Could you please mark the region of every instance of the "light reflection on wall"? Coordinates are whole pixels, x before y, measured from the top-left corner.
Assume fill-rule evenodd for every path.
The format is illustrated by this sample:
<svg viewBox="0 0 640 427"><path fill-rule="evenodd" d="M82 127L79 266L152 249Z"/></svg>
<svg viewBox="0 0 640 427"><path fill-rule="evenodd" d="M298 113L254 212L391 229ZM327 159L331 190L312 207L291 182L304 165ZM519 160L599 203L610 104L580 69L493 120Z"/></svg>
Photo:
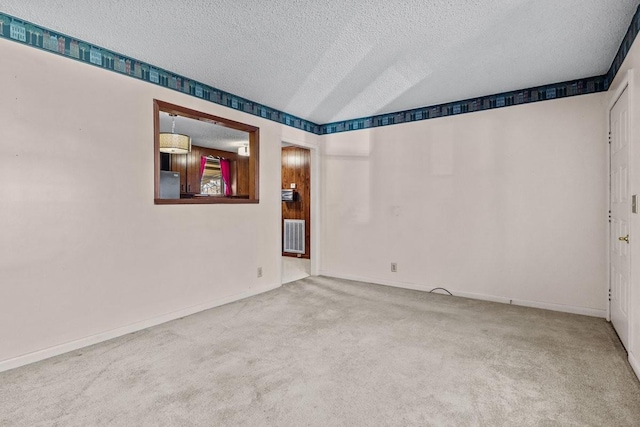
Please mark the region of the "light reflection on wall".
<svg viewBox="0 0 640 427"><path fill-rule="evenodd" d="M326 196L327 208L339 213L337 218L350 224L362 224L370 222L371 212L371 197L370 178L371 172L370 143L368 139L359 138L348 144L338 143L328 141L323 147L324 151L325 173L330 176L333 183L339 182L349 194L348 198L342 197L339 192L327 192Z"/></svg>

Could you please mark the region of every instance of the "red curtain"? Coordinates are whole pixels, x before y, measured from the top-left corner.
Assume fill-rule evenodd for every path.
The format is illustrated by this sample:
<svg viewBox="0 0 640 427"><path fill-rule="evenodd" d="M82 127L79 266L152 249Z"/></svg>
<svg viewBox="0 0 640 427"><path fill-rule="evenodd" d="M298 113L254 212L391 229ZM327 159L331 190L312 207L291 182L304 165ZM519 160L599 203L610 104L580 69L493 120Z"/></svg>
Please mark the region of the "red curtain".
<svg viewBox="0 0 640 427"><path fill-rule="evenodd" d="M224 196L232 196L232 191L230 181L230 160L226 159L220 159L220 165L222 178L224 182Z"/></svg>
<svg viewBox="0 0 640 427"><path fill-rule="evenodd" d="M205 156L201 156L200 171L200 181L202 181L203 174L206 167L207 159Z"/></svg>

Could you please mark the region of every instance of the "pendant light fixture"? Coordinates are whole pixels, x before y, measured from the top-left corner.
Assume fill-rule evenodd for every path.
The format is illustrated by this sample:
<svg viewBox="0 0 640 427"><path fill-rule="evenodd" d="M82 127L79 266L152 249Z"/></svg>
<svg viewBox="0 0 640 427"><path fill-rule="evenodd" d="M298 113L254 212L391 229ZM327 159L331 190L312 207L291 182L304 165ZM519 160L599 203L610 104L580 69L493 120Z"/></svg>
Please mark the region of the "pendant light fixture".
<svg viewBox="0 0 640 427"><path fill-rule="evenodd" d="M169 114L172 118L172 129L171 133L159 133L159 151L163 153L176 154L188 154L191 150L191 139L189 136L175 133L175 114Z"/></svg>

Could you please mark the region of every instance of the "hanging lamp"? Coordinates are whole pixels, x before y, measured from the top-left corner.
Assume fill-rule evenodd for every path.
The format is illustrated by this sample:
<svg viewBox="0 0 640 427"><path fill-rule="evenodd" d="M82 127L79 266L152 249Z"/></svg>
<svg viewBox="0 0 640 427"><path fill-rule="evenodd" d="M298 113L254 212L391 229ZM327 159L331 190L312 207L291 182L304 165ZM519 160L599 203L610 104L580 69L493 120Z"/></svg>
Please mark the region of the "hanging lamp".
<svg viewBox="0 0 640 427"><path fill-rule="evenodd" d="M176 154L188 154L191 150L191 138L187 135L175 133L175 114L169 114L172 118L172 129L171 133L164 132L159 134L159 151L163 153Z"/></svg>

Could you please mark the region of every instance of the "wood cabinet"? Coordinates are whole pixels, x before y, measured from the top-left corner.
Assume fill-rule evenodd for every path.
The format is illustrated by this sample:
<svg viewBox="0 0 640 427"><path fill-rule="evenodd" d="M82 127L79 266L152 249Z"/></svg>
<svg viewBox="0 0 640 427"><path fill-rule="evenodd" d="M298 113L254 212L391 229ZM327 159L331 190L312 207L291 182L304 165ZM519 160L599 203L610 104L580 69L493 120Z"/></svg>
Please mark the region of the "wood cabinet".
<svg viewBox="0 0 640 427"><path fill-rule="evenodd" d="M186 194L197 194L201 192L201 179L200 175L201 159L201 155L208 155L203 153L201 147L196 146L192 146L192 150L185 156L187 165L186 172Z"/></svg>
<svg viewBox="0 0 640 427"><path fill-rule="evenodd" d="M235 173L236 183L236 191L233 193L241 196L249 196L249 158L244 156L238 156L235 165L236 175ZM234 169L233 166L233 160L232 163L232 169Z"/></svg>
<svg viewBox="0 0 640 427"><path fill-rule="evenodd" d="M192 146L191 152L184 154L171 154L171 170L180 173L180 192L184 195L192 195L200 193L200 165L203 147Z"/></svg>

